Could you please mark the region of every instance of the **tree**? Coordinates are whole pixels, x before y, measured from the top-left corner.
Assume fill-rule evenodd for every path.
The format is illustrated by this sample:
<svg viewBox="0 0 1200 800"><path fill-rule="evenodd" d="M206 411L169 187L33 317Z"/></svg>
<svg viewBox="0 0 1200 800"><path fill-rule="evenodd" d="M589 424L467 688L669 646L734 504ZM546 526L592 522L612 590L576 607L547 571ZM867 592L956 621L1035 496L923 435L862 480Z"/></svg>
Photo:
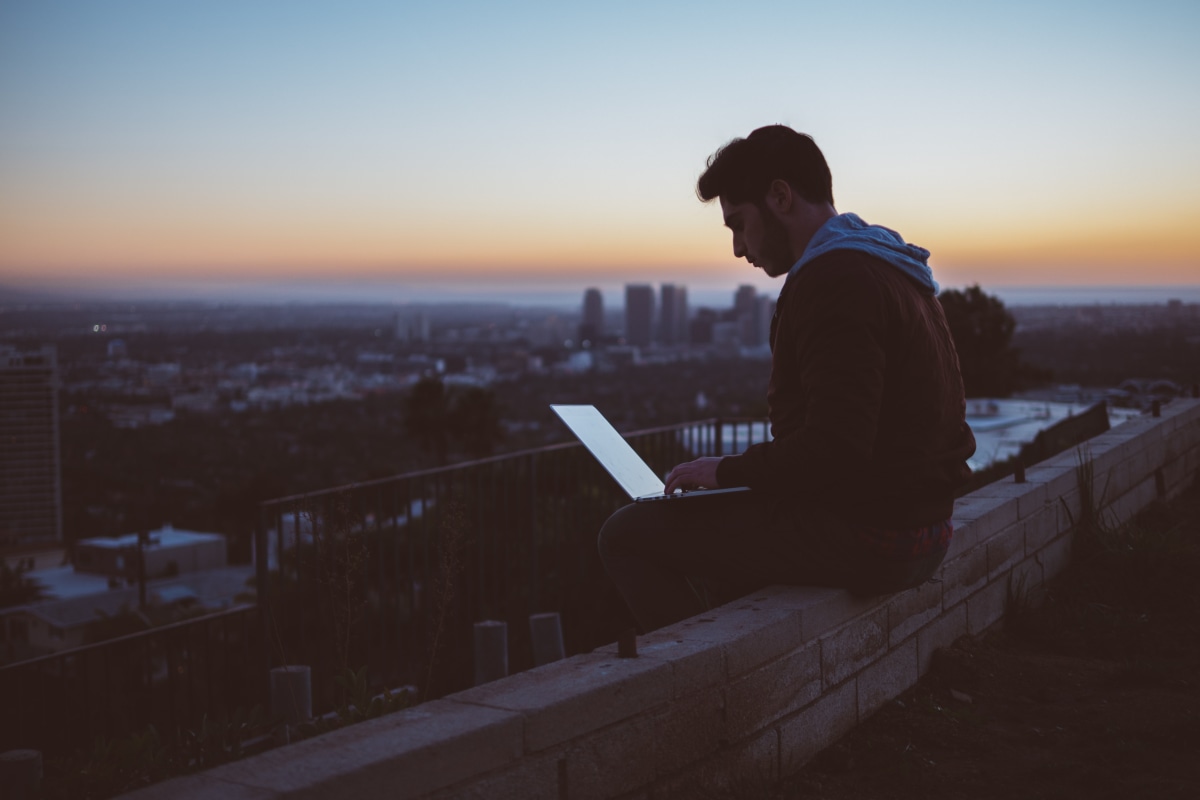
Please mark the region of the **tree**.
<svg viewBox="0 0 1200 800"><path fill-rule="evenodd" d="M999 299L985 293L977 284L962 291L946 290L939 295L959 358L965 390L968 397L992 396L999 397L1007 396L1020 387L1022 372L1018 351L1010 345L1016 325L1013 316Z"/></svg>
<svg viewBox="0 0 1200 800"><path fill-rule="evenodd" d="M407 431L418 443L422 449L433 454L438 463L444 463L446 454L448 425L448 408L445 387L442 381L436 378L423 378L414 385L406 400L405 411L405 426Z"/></svg>
<svg viewBox="0 0 1200 800"><path fill-rule="evenodd" d="M6 561L0 558L0 608L27 604L40 599L42 592L42 587L24 574L32 569L32 560L18 560L14 567L10 567Z"/></svg>
<svg viewBox="0 0 1200 800"><path fill-rule="evenodd" d="M480 457L491 455L495 445L502 437L500 426L500 416L497 409L494 392L473 386L455 398L449 416L449 430L461 443L465 451L471 456Z"/></svg>

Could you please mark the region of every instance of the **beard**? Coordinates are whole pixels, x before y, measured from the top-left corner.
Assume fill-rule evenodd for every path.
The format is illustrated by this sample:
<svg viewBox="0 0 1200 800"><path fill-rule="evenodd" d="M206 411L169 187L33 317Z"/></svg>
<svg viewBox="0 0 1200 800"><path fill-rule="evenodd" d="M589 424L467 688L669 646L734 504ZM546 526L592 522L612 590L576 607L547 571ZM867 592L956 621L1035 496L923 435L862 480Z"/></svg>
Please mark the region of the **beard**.
<svg viewBox="0 0 1200 800"><path fill-rule="evenodd" d="M764 232L762 247L757 259L760 266L769 277L777 277L788 272L795 263L798 257L793 253L789 235L785 225L763 204L758 204L759 212L762 220Z"/></svg>

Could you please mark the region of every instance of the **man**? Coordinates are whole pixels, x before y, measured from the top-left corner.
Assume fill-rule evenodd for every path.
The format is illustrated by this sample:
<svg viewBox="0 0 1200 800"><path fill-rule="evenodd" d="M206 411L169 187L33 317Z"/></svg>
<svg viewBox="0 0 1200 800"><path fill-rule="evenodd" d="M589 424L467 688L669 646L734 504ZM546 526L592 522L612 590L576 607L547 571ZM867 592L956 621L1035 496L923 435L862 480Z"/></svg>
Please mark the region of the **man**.
<svg viewBox="0 0 1200 800"><path fill-rule="evenodd" d="M703 611L688 576L743 593L770 583L836 586L867 594L895 592L932 577L949 546L954 490L970 475L966 462L976 445L965 420L965 401L958 361L924 249L905 243L897 233L834 209L829 167L812 138L779 125L761 128L720 148L709 160L696 188L702 202L718 199L735 253L773 277L786 276L771 327L772 365L767 394L773 441L751 446L743 455L699 459L676 466L667 476L666 491L748 486L752 491L695 497L685 501L633 504L618 511L603 526L599 543L602 560L644 632Z"/></svg>

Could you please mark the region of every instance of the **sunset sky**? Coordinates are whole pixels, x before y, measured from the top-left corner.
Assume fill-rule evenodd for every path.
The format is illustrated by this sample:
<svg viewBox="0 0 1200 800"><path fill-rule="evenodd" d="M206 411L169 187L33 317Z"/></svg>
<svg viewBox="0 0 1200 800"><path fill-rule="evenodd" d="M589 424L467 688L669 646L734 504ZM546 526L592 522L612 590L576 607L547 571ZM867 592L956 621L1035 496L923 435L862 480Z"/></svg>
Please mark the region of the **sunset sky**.
<svg viewBox="0 0 1200 800"><path fill-rule="evenodd" d="M694 182L715 147L760 125L781 121L814 136L832 166L836 204L930 249L942 285L1200 285L1200 1L815 2L776 2L219 2L0 0L0 287L198 288L300 281L389 286L576 286L671 280L698 286L748 282L752 268L735 259L717 207L696 201Z"/></svg>

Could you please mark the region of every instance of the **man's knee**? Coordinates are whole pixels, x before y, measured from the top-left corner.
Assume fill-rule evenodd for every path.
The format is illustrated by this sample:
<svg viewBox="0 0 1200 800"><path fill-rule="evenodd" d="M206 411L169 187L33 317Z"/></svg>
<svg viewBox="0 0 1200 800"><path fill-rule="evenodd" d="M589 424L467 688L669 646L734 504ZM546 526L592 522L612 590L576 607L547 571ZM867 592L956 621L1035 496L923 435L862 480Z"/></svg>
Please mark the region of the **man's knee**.
<svg viewBox="0 0 1200 800"><path fill-rule="evenodd" d="M626 554L637 548L630 546L637 541L638 533L641 526L638 521L641 515L637 504L629 504L619 509L611 515L601 527L598 538L598 548L602 557L612 555Z"/></svg>

